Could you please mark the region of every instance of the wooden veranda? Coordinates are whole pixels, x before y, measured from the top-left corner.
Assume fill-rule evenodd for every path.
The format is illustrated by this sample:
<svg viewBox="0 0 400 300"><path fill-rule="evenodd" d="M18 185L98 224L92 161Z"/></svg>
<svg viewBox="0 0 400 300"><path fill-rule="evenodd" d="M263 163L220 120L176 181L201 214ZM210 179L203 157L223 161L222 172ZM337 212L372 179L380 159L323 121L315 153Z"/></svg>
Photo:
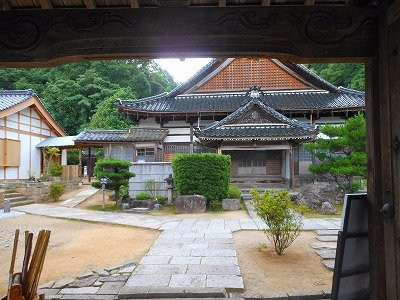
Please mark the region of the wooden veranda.
<svg viewBox="0 0 400 300"><path fill-rule="evenodd" d="M366 66L366 86L368 134L368 186L372 299L400 299L400 89L400 0L141 0L63 0L0 0L0 67L50 66L68 62L95 59L220 56L265 56L301 62L363 62ZM392 205L395 212L394 216L385 218L380 210L385 203Z"/></svg>

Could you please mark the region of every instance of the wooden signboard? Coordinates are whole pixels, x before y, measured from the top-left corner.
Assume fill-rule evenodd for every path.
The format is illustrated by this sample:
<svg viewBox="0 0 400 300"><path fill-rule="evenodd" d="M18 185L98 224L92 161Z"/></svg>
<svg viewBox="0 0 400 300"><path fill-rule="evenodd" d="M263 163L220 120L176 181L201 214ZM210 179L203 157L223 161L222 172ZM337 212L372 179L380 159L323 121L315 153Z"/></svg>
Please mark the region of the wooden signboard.
<svg viewBox="0 0 400 300"><path fill-rule="evenodd" d="M367 194L349 194L345 196L344 207L344 212L342 222L341 230L339 231L336 254L332 290L332 299L337 300L356 300L370 299L370 285L369 262L368 218L367 207Z"/></svg>

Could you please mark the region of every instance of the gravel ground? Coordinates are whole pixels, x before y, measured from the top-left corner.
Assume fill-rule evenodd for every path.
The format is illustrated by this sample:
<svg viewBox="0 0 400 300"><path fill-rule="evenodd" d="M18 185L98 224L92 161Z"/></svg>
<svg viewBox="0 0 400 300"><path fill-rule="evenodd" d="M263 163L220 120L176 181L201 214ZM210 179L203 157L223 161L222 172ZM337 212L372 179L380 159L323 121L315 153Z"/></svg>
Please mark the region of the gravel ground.
<svg viewBox="0 0 400 300"><path fill-rule="evenodd" d="M52 231L50 242L40 283L44 283L62 278L77 276L88 271L123 263L129 260L139 261L147 252L160 233L159 231L91 223L65 220L29 215L0 220L0 296L5 293L5 288L7 280L15 229L19 228L21 232L17 258L16 271L21 267L23 256L23 230L29 230L35 234L35 239L40 229L47 229Z"/></svg>
<svg viewBox="0 0 400 300"><path fill-rule="evenodd" d="M315 234L310 232L302 232L293 244L289 248L285 250L282 256L278 256L275 252L272 245L262 231L241 231L234 233L234 241L240 266L246 289L246 293L264 294L268 293L283 292L311 291L330 290L332 283L332 272L328 270L321 264L321 260L308 244L315 241ZM266 243L269 247L264 250L259 244Z"/></svg>

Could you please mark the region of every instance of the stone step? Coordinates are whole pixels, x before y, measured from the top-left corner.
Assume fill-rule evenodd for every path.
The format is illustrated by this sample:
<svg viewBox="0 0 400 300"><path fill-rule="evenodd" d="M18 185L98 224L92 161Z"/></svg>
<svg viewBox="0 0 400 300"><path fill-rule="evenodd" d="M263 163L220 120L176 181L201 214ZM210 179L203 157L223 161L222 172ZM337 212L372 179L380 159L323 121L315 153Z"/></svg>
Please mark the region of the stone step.
<svg viewBox="0 0 400 300"><path fill-rule="evenodd" d="M335 260L323 260L323 263L325 267L329 270L334 270Z"/></svg>
<svg viewBox="0 0 400 300"><path fill-rule="evenodd" d="M322 242L337 242L337 236L325 235L321 236L316 236L316 239Z"/></svg>
<svg viewBox="0 0 400 300"><path fill-rule="evenodd" d="M24 205L34 204L35 202L32 200L27 199L23 201L11 202L11 207L23 206Z"/></svg>
<svg viewBox="0 0 400 300"><path fill-rule="evenodd" d="M335 259L336 254L336 250L316 250L316 253L323 259Z"/></svg>
<svg viewBox="0 0 400 300"><path fill-rule="evenodd" d="M328 235L332 235L337 236L339 230L329 230L324 229L320 230L317 230L315 231L317 235L324 236Z"/></svg>
<svg viewBox="0 0 400 300"><path fill-rule="evenodd" d="M333 242L315 242L317 243L312 243L310 244L311 248L318 250L324 250L322 249L329 250L335 250L337 247L337 243Z"/></svg>
<svg viewBox="0 0 400 300"><path fill-rule="evenodd" d="M23 194L16 192L5 192L4 196L5 198L9 198L23 196Z"/></svg>
<svg viewBox="0 0 400 300"><path fill-rule="evenodd" d="M6 197L3 199L8 200L12 203L14 203L28 200L29 199L25 196L17 196L13 197Z"/></svg>
<svg viewBox="0 0 400 300"><path fill-rule="evenodd" d="M118 295L118 299L157 299L161 298L186 299L190 298L195 299L199 298L204 299L210 299L226 298L227 296L225 289L221 288L190 287L183 288L177 287L150 287L140 286L136 287L128 286L124 286L120 291Z"/></svg>

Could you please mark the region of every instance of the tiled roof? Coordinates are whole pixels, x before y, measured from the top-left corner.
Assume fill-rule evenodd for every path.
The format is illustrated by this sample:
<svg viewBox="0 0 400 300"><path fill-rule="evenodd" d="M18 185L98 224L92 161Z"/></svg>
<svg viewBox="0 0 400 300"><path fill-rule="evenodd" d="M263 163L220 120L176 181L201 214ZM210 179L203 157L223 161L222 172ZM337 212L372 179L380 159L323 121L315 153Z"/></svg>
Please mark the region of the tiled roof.
<svg viewBox="0 0 400 300"><path fill-rule="evenodd" d="M202 113L225 112L232 112L242 106L244 102L246 93L242 92L235 93L217 93L195 94L184 94L170 99L166 93L158 96L142 100L130 101L121 101L116 104L121 109L132 111L155 113ZM338 91L334 92L315 90L291 91L264 91L265 97L261 100L264 104L276 110L281 111L313 110L313 111L329 109L364 108L365 104L365 98L364 93L339 87Z"/></svg>
<svg viewBox="0 0 400 300"><path fill-rule="evenodd" d="M35 96L35 93L31 90L3 90L5 91L0 91L0 111L8 109L25 101L34 96Z"/></svg>
<svg viewBox="0 0 400 300"><path fill-rule="evenodd" d="M317 131L315 128L306 123L301 122L297 120L288 118L264 104L263 98L266 96L263 92L257 93L255 97L250 97L250 92L246 94L247 104L241 107L220 121L216 121L204 128L195 132L196 136L200 139L234 139L238 138L243 139L260 139L271 140L294 139L310 139L316 137ZM254 106L258 107L267 115L278 121L280 123L246 124L234 123L251 110Z"/></svg>
<svg viewBox="0 0 400 300"><path fill-rule="evenodd" d="M213 59L204 67L186 82L180 85L170 92L138 100L119 100L115 103L119 109L134 112L140 115L140 113L151 114L173 113L180 114L194 114L211 115L216 112L227 113L231 113L243 105L245 96L245 92L219 92L185 94L185 92L199 82L225 62L225 59ZM284 90L264 91L265 95L262 101L266 105L281 112L286 111L316 111L336 109L345 109L349 108L362 109L365 107L365 97L364 92L355 91L341 87L337 87L315 74L304 66L293 63L276 60L276 63L296 74L316 88L313 90Z"/></svg>
<svg viewBox="0 0 400 300"><path fill-rule="evenodd" d="M82 132L76 137L75 142L81 143L90 142L134 142L157 141L161 141L165 138L168 133L168 129L146 128L135 128L128 130L86 130Z"/></svg>

